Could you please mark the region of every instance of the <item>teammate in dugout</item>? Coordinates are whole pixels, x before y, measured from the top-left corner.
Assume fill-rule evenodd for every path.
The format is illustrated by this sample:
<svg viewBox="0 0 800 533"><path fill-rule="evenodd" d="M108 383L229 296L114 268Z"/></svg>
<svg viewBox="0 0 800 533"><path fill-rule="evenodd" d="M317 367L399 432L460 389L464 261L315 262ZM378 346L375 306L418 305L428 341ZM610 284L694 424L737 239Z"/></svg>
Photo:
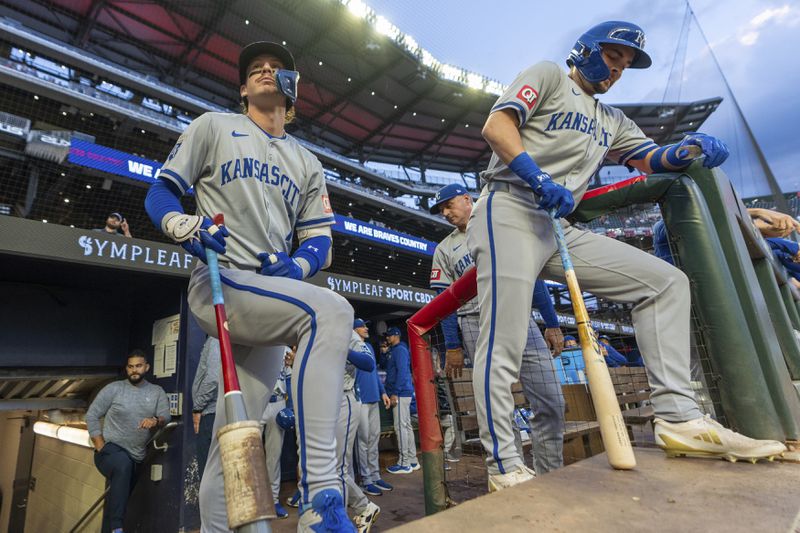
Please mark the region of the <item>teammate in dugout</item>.
<svg viewBox="0 0 800 533"><path fill-rule="evenodd" d="M544 338L532 316L527 323L527 333L525 343L521 350L521 364L519 377L525 396L535 414L531 424L534 472L542 474L563 466L563 443L565 403L553 360L563 349L564 339L551 298L543 281L537 279L533 293L534 304L542 314L546 327ZM440 293L462 275L473 263L466 241L467 224L473 209L472 197L459 184L451 184L439 189L430 210L432 214L441 213L456 229L437 245L433 256L430 287ZM446 344L445 373L449 378L460 377L464 362L464 349L470 359L475 360L475 344L479 329L478 302L476 297L441 322ZM507 415L513 420L513 404ZM458 325L461 329L463 340L459 340ZM490 491L497 490L490 480Z"/></svg>
<svg viewBox="0 0 800 533"><path fill-rule="evenodd" d="M376 361L363 339L356 330L357 325L365 323L360 319L355 319L353 325L346 364L344 370L344 391L337 424L336 439L337 471L341 479L342 487L347 505L357 513L354 519L358 533L368 533L380 514L380 507L369 501L362 490L354 481L353 458L355 442L360 420L361 404L356 378L357 371L368 372L375 370Z"/></svg>
<svg viewBox="0 0 800 533"><path fill-rule="evenodd" d="M168 236L204 262L206 247L220 253L220 271L237 369L247 411L254 417L263 412L283 363L284 345L297 345L291 391L295 406L300 477L301 507L298 531L355 531L344 509L334 450L335 428L342 395L343 372L353 317L352 306L341 296L303 281L330 264L332 213L320 162L284 130L297 97L298 75L291 52L277 43L257 42L244 47L239 56L240 95L245 113L206 113L196 119L180 137L147 195L145 206L152 221ZM218 407L210 453L199 494L202 532L228 532L217 430L227 423L224 410ZM217 336L208 269L202 262L192 273L188 291L189 307L207 334ZM184 214L179 198L194 186L197 214ZM224 213L226 225L217 227L211 219L216 213ZM290 256L292 240L296 232L299 248Z"/></svg>
<svg viewBox="0 0 800 533"><path fill-rule="evenodd" d="M568 58L569 73L552 62L540 62L522 72L493 106L482 132L493 151L488 169L480 175L485 185L468 224L467 243L478 269L478 295L481 322L473 378L481 441L487 451L490 476L495 486L508 487L532 478L515 449L511 423L507 415L514 408L510 388L518 372L531 309L530 293L540 273L551 279L565 280L549 212L562 219L581 199L593 175L606 157L620 164L632 166L645 173L674 171L688 167L687 146L701 147L706 168L717 167L729 154L722 141L701 133L689 133L680 143L659 147L619 110L600 102L593 96L607 92L620 78L625 68L647 68L652 61L644 50L645 38L641 27L628 22L614 21L595 25L579 38ZM700 412L690 386L689 353L690 296L687 275L662 260L621 242L572 227L563 220L567 242L581 287L601 297L635 304L632 315L637 341L645 360L652 389L656 443L670 455L680 454L737 458L760 458L778 455L786 449L781 442L750 439L725 428Z"/></svg>

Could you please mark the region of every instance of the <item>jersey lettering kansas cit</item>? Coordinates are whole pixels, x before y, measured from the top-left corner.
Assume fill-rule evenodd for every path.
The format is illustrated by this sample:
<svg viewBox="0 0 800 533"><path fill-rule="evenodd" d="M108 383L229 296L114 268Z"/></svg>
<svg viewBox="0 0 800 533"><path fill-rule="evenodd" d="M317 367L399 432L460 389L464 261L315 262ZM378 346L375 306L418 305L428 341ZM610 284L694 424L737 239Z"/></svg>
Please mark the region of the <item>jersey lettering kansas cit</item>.
<svg viewBox="0 0 800 533"><path fill-rule="evenodd" d="M261 263L256 256L262 252L280 252L290 253L294 228L299 230L334 224L334 217L327 194L322 166L316 157L289 135L275 137L263 130L246 115L208 112L195 119L181 136L161 170L160 177L170 181L184 193L191 187L195 186L198 215L211 217L220 212L225 215L225 223L232 233L226 240L227 248L226 259L240 268L259 268Z"/></svg>
<svg viewBox="0 0 800 533"><path fill-rule="evenodd" d="M519 121L519 130L524 148L544 172L551 175L554 181L564 186L573 193L575 204L579 203L588 186L590 180L606 157L622 165L639 152L652 149L656 144L644 135L640 128L620 110L602 103L582 90L561 67L551 62L540 62L522 72L496 102L491 112L509 108L515 112ZM493 153L487 170L480 175L484 181L507 181L528 187L527 183L517 176Z"/></svg>

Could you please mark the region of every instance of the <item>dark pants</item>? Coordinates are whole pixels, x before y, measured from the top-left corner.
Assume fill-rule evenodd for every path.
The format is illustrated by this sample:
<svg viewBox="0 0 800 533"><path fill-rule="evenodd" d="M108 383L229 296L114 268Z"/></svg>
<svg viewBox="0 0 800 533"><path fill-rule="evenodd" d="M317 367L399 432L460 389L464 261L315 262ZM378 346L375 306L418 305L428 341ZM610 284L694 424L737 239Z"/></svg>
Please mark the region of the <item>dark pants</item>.
<svg viewBox="0 0 800 533"><path fill-rule="evenodd" d="M199 476L201 480L205 467L213 434L213 428L215 417L215 413L201 415L199 426L199 431L196 438L197 458L199 469Z"/></svg>
<svg viewBox="0 0 800 533"><path fill-rule="evenodd" d="M106 497L102 525L102 533L108 533L117 528L122 528L127 502L135 481L135 471L137 464L123 448L113 443L108 442L100 452L94 454L94 461L97 468L107 480L109 491Z"/></svg>

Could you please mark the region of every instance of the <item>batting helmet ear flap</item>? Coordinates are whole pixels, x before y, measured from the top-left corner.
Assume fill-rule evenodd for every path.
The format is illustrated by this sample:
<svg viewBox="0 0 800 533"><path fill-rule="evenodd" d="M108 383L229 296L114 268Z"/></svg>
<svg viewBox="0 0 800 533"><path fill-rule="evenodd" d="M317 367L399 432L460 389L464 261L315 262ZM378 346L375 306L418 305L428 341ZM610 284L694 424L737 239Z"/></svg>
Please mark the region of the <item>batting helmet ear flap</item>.
<svg viewBox="0 0 800 533"><path fill-rule="evenodd" d="M570 53L567 62L569 66L575 66L583 77L590 83L599 83L609 78L611 74L609 69L602 57L602 50L599 43L592 43L588 45L578 40Z"/></svg>
<svg viewBox="0 0 800 533"><path fill-rule="evenodd" d="M292 107L297 99L297 90L299 78L300 77L299 72L293 70L279 69L275 73L275 77L277 88L283 95L287 97L287 109Z"/></svg>

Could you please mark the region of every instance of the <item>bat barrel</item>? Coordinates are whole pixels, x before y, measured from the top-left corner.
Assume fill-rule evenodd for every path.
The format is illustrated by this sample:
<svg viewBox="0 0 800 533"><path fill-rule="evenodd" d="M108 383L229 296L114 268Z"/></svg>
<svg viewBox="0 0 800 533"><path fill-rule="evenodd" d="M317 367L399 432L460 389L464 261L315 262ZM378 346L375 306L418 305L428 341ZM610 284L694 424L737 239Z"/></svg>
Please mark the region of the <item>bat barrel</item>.
<svg viewBox="0 0 800 533"><path fill-rule="evenodd" d="M636 462L628 434L627 427L622 416L606 363L600 352L586 309L581 290L578 283L567 247L564 233L560 223L551 211L551 218L575 314L582 353L585 364L585 370L602 437L609 463L615 469L625 470L634 469Z"/></svg>

